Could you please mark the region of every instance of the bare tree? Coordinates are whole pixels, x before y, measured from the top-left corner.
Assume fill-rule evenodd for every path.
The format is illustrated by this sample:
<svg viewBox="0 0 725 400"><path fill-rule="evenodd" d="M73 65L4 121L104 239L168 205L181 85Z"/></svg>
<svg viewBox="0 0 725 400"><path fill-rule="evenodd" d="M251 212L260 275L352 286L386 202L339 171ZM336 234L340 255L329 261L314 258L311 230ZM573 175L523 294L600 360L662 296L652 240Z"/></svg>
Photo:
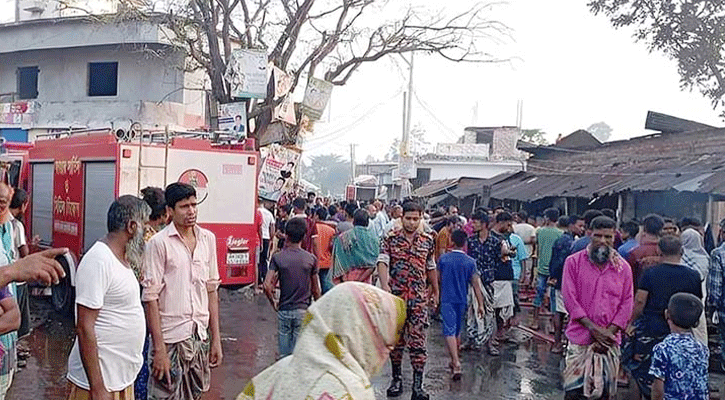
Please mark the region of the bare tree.
<svg viewBox="0 0 725 400"><path fill-rule="evenodd" d="M494 4L478 3L451 17L409 8L397 16L380 15L395 2L386 0L180 0L184 3L171 6L165 24L170 32L169 38L185 50L189 56L188 70L204 70L209 79L213 101L223 104L233 101L230 84L223 78L235 48L266 49L270 62L292 76L292 92L304 77L321 77L335 85L344 85L363 64L376 62L386 56L414 52L434 54L455 62L502 62L483 48L492 42L500 42L508 36L509 31L505 24L486 18ZM254 103L247 116L254 121L253 137L264 131L272 120L273 111L283 99L276 99L273 82L269 83L266 98Z"/></svg>

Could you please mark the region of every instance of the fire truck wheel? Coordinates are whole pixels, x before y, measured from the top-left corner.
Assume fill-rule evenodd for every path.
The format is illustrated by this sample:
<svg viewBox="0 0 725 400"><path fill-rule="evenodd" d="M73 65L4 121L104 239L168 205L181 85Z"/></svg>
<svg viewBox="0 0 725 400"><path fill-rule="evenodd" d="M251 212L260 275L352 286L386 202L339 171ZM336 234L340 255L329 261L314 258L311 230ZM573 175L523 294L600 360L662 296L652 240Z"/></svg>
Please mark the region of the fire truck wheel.
<svg viewBox="0 0 725 400"><path fill-rule="evenodd" d="M56 312L60 313L65 316L73 317L74 312L75 298L74 288L71 283L70 276L70 267L67 260L63 257L58 257L56 259L64 269L66 274L66 277L62 279L59 284L52 287L52 291L51 298L53 306Z"/></svg>

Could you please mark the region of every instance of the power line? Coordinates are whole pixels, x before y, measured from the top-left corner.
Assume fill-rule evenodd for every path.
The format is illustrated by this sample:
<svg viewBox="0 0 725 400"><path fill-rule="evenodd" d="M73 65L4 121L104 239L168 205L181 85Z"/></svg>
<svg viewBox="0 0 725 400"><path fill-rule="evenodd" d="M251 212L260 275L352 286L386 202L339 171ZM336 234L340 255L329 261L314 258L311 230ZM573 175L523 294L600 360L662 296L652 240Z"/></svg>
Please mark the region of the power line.
<svg viewBox="0 0 725 400"><path fill-rule="evenodd" d="M333 140L338 138L349 132L349 130L363 121L373 116L376 111L385 104L399 95L403 91L400 88L394 95L389 98L378 103L366 111L351 123L343 127L328 132L321 136L314 136L303 144L303 147L311 143L315 143L324 140ZM312 150L317 147L320 147L328 144L327 143L319 145L307 150Z"/></svg>
<svg viewBox="0 0 725 400"><path fill-rule="evenodd" d="M457 140L461 135L458 134L439 119L431 109L429 105L419 97L416 91L414 91L415 98L424 110L433 120L439 124L439 126L443 128L449 132L453 135L453 137L445 135L448 140Z"/></svg>

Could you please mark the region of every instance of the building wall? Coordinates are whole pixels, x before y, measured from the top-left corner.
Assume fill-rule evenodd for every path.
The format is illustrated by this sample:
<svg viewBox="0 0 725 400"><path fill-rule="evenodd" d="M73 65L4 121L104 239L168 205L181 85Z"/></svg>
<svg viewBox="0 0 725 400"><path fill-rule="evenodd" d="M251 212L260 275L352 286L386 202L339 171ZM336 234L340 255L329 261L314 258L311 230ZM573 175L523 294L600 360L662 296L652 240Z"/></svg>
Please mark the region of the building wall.
<svg viewBox="0 0 725 400"><path fill-rule="evenodd" d="M80 47L126 44L170 44L170 33L162 29L160 22L154 18L141 21L115 21L113 16L98 16L98 22L92 22L87 18L77 18L48 20L26 21L21 23L0 25L0 54L21 52L34 50L65 49Z"/></svg>
<svg viewBox="0 0 725 400"><path fill-rule="evenodd" d="M60 2L51 0L11 0L14 4L18 4L15 17L21 21L44 18L53 18L85 15L85 11L95 14L115 12L119 2L114 0L67 0L63 2L71 6L66 8L60 6ZM27 10L33 10L32 12Z"/></svg>
<svg viewBox="0 0 725 400"><path fill-rule="evenodd" d="M188 94L184 89L185 73L180 69L183 65L183 54L166 46L149 44L145 45L115 45L61 49L38 50L25 52L0 54L0 93L12 93L17 91L17 79L16 72L18 67L39 66L37 103L41 106L34 124L40 127L107 127L111 125L127 128L131 121L138 121L147 126L171 124L180 126L195 127L203 124L204 106L203 90ZM118 87L116 96L88 97L88 62L118 61ZM165 51L163 58L156 55Z"/></svg>
<svg viewBox="0 0 725 400"><path fill-rule="evenodd" d="M488 162L476 163L451 162L447 163L417 163L416 168L431 168L430 180L450 179L454 179L462 177L481 178L490 178L503 173L514 171L520 171L523 167L521 162L511 162L489 163Z"/></svg>

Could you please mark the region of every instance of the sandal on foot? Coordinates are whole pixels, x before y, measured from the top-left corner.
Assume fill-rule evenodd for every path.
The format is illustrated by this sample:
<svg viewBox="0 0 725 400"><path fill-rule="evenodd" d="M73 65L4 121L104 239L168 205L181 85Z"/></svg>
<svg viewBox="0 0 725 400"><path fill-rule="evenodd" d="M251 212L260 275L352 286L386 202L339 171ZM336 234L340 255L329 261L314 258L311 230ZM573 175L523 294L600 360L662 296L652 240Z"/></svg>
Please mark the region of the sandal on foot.
<svg viewBox="0 0 725 400"><path fill-rule="evenodd" d="M452 380L454 381L458 381L460 380L462 376L462 371L460 363L459 365L454 367L452 370Z"/></svg>

